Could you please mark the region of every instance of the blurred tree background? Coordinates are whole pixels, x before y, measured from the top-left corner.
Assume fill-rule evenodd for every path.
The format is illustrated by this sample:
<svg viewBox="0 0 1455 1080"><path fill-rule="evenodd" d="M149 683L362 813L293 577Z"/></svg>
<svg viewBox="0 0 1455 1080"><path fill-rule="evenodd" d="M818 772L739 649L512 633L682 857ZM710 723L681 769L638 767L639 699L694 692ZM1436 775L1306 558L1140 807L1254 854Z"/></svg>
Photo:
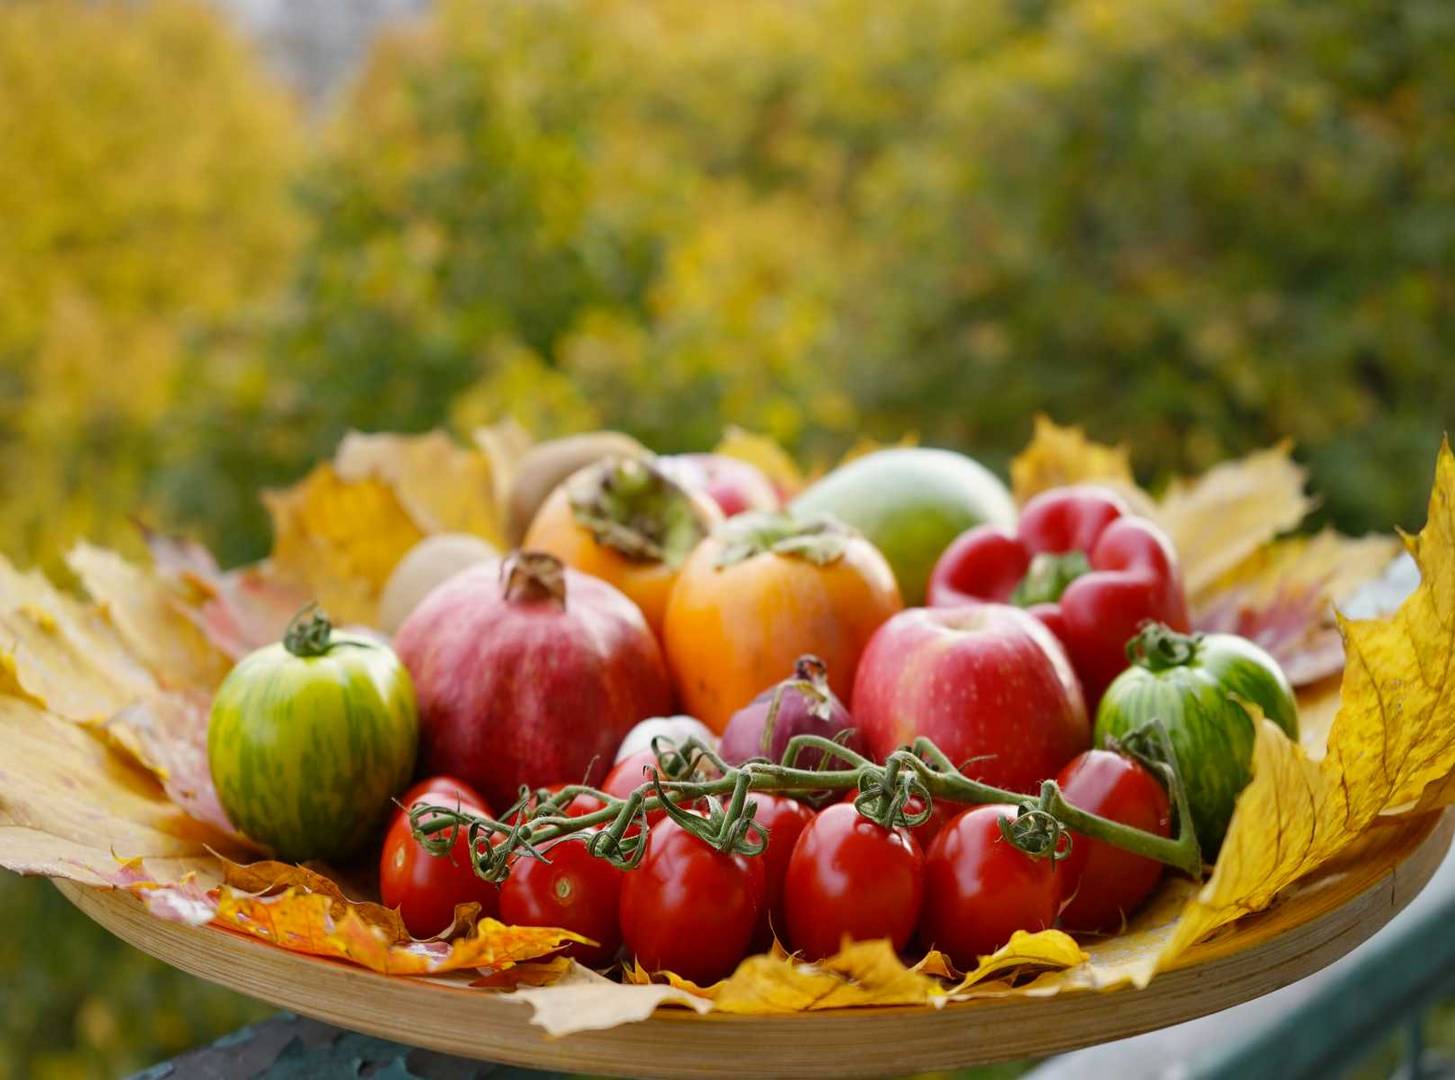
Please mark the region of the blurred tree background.
<svg viewBox="0 0 1455 1080"><path fill-rule="evenodd" d="M729 5L650 0L452 0L378 41L358 78L323 114L309 117L221 14L196 2L21 1L0 6L0 551L50 568L76 538L133 546L132 514L197 534L231 563L259 556L268 540L256 489L293 478L349 429L463 429L513 414L541 437L593 425L619 427L666 451L710 446L727 422L769 433L808 460L828 460L861 436L957 446L1000 466L1027 439L1035 410L1130 444L1149 483L1289 435L1312 470L1324 517L1350 532L1421 524L1433 450L1455 413L1455 7L1444 0L745 0ZM0 1030L0 1077L118 1069L154 1059L252 1014L237 998L189 990L69 914L51 892L0 879L4 923L65 925L70 945L0 937L0 972L27 971Z"/></svg>

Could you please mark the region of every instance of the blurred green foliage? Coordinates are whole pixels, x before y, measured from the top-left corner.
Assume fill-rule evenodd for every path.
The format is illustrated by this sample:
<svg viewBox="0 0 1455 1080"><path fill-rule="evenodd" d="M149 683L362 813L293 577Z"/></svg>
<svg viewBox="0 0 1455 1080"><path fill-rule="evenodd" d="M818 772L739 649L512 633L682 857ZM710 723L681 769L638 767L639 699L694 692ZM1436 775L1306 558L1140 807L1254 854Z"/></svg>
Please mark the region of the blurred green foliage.
<svg viewBox="0 0 1455 1080"><path fill-rule="evenodd" d="M1455 414L1455 198L1455 9L1441 0L1341 3L1138 0L1134 3L916 0L755 0L726 6L607 0L494 0L487 19L467 0L380 48L303 185L309 232L286 300L239 361L256 391L233 393L237 372L195 386L167 505L184 520L203 520L235 556L260 551L263 520L250 506L226 506L258 476L284 477L327 450L346 426L416 429L447 420L462 426L516 412L541 435L593 423L621 427L663 449L706 446L727 421L766 431L805 455L828 458L861 434L892 439L907 431L1002 462L1025 440L1036 409L1133 445L1138 468L1153 482L1290 435L1312 467L1326 517L1350 531L1418 524L1440 430Z"/></svg>
<svg viewBox="0 0 1455 1080"><path fill-rule="evenodd" d="M201 3L20 2L0 5L0 401L0 551L51 566L75 538L128 544L133 512L200 534L229 562L260 556L268 540L256 488L293 479L348 429L466 428L513 414L540 436L591 425L617 426L664 450L708 447L728 422L769 433L809 460L827 461L861 436L894 440L906 430L1002 464L1026 439L1037 409L1133 446L1138 468L1151 483L1289 435L1312 468L1324 518L1351 532L1420 524L1439 432L1455 420L1455 6L1444 0L810 0L693 4L649 0L445 0L429 20L384 39L337 111L310 130L250 50ZM0 1076L93 1067L115 1070L242 1020L250 1007L155 969L69 912L41 885L0 881L0 924L57 928L0 942L0 971L27 979L5 1023Z"/></svg>
<svg viewBox="0 0 1455 1080"><path fill-rule="evenodd" d="M79 913L45 880L21 879L0 871L0 1001L0 1080L78 1080L89 1077L113 1077L136 1071L272 1013L274 1009L173 970L126 945Z"/></svg>

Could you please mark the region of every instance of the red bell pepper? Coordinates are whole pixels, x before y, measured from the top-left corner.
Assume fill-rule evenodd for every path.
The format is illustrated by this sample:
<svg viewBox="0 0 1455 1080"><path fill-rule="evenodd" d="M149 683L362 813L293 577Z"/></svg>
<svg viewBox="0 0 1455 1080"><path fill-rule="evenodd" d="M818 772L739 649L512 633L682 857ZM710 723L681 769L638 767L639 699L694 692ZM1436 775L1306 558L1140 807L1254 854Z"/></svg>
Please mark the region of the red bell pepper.
<svg viewBox="0 0 1455 1080"><path fill-rule="evenodd" d="M1074 486L1044 492L1025 505L1017 530L982 525L961 535L941 554L928 583L929 606L953 606L986 601L1015 603L1028 609L1053 631L1065 647L1093 713L1107 685L1128 666L1126 646L1143 622L1154 619L1184 633L1190 630L1186 602L1175 552L1167 536L1152 522L1135 514L1115 492L1093 486Z"/></svg>

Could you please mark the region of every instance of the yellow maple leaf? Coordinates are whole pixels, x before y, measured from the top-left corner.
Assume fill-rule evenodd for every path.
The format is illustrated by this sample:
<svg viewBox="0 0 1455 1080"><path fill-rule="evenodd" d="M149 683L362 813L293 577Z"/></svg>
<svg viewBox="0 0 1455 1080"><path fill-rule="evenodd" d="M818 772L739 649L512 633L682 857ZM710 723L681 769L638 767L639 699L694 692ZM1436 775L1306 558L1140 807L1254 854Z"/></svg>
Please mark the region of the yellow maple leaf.
<svg viewBox="0 0 1455 1080"><path fill-rule="evenodd" d="M1194 605L1202 592L1276 536L1299 525L1314 503L1303 493L1307 473L1292 460L1290 443L1284 443L1217 466L1195 479L1175 481L1162 496L1153 515L1172 540L1180 557L1186 590Z"/></svg>
<svg viewBox="0 0 1455 1080"><path fill-rule="evenodd" d="M1197 595L1192 615L1194 627L1201 632L1229 632L1248 638L1272 654L1294 686L1307 685L1342 671L1344 660L1342 637L1334 615L1334 604L1346 599L1355 589L1378 577L1398 552L1400 543L1393 537L1374 536L1348 538L1326 529L1312 536L1294 536L1263 545Z"/></svg>
<svg viewBox="0 0 1455 1080"><path fill-rule="evenodd" d="M967 973L950 994L952 998L974 986L998 976L1031 968L1072 968L1085 962L1090 958L1075 939L1058 930L1045 930L1033 933L1018 929L1006 944L991 954L981 958L975 969Z"/></svg>
<svg viewBox="0 0 1455 1080"><path fill-rule="evenodd" d="M373 624L381 590L397 562L426 534L409 515L395 490L387 482L371 477L345 482L331 464L322 464L291 489L264 493L264 501L273 519L274 537L272 561L280 573L304 586L338 623Z"/></svg>
<svg viewBox="0 0 1455 1080"><path fill-rule="evenodd" d="M1186 909L1160 961L1166 963L1207 934L1247 912L1263 909L1281 889L1343 850L1380 814L1426 798L1448 796L1455 764L1455 460L1447 440L1440 450L1426 528L1406 543L1419 568L1421 583L1391 617L1342 622L1348 656L1338 709L1329 731L1327 755L1316 761L1268 721L1259 719L1254 750L1252 779L1240 797L1213 875Z"/></svg>
<svg viewBox="0 0 1455 1080"><path fill-rule="evenodd" d="M502 476L509 473L514 442L502 431L494 441L496 460L485 445L464 448L439 431L419 435L351 434L343 441L333 461L317 466L295 486L263 495L274 522L274 542L271 564L281 577L304 587L338 622L375 625L380 592L399 560L422 538L439 532L470 531L501 547L505 542L504 504L498 492Z"/></svg>
<svg viewBox="0 0 1455 1080"><path fill-rule="evenodd" d="M128 648L163 685L213 690L231 667L230 659L220 651L186 614L186 598L153 570L133 564L114 552L82 543L67 554L66 563L115 627Z"/></svg>
<svg viewBox="0 0 1455 1080"><path fill-rule="evenodd" d="M247 853L229 834L194 819L172 802L152 776L119 756L83 728L12 694L0 695L0 863L16 872L66 877L89 884L115 884L116 854L145 859L150 875L173 882L194 870L210 881L221 880L215 850L242 857Z"/></svg>
<svg viewBox="0 0 1455 1080"><path fill-rule="evenodd" d="M0 556L0 691L20 696L67 719L82 722L102 721L132 702L157 692L156 681L126 646L113 625L100 611L58 590L40 572L21 573Z"/></svg>
<svg viewBox="0 0 1455 1080"><path fill-rule="evenodd" d="M372 478L384 482L394 491L409 518L423 533L464 532L480 535L498 547L505 545L500 504L497 500L491 458L480 449L462 447L442 431L435 431L416 436L349 433L339 446L333 465L341 481L352 483Z"/></svg>
<svg viewBox="0 0 1455 1080"><path fill-rule="evenodd" d="M1139 508L1150 506L1150 499L1136 485L1131 466L1129 448L1124 445L1109 447L1090 440L1079 426L1060 426L1043 413L1034 418L1032 439L1026 448L1012 460L1010 468L1013 494L1017 503L1022 504L1043 491L1072 484L1094 483L1112 487L1125 495Z"/></svg>

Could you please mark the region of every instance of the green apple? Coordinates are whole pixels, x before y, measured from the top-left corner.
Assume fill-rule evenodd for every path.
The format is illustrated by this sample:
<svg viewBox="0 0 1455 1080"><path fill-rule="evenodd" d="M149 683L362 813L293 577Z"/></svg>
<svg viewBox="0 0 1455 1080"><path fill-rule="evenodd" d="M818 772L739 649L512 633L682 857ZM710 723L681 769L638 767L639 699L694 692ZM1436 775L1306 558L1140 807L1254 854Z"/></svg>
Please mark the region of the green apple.
<svg viewBox="0 0 1455 1080"><path fill-rule="evenodd" d="M938 557L961 532L984 523L1013 527L1016 520L1015 506L1006 487L993 473L971 458L953 451L927 448L895 448L874 452L837 467L797 497L789 509L797 517L829 513L862 532L885 556L895 572L905 604L911 606L923 604L927 580Z"/></svg>

